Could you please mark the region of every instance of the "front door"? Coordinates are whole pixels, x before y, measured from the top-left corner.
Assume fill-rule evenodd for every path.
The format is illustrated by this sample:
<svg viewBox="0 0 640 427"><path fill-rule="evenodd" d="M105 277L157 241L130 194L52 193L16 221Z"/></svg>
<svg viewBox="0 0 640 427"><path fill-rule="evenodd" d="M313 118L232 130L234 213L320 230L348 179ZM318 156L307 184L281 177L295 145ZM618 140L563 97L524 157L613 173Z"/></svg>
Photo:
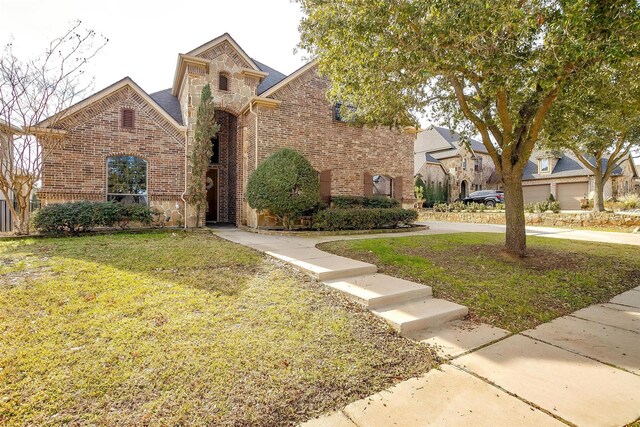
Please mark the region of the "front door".
<svg viewBox="0 0 640 427"><path fill-rule="evenodd" d="M466 197L467 197L467 182L463 180L461 184L461 188L460 197L462 199Z"/></svg>
<svg viewBox="0 0 640 427"><path fill-rule="evenodd" d="M206 222L218 222L219 200L219 191L218 186L219 180L218 169L209 169L207 173L206 182L207 195L208 209L206 215Z"/></svg>

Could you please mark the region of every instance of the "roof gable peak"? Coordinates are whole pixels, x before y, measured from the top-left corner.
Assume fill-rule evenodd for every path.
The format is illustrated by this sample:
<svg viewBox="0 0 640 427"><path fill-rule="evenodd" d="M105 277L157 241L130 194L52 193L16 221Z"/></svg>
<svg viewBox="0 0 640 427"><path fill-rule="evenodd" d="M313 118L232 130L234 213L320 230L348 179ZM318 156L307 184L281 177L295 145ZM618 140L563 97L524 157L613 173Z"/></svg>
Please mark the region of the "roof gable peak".
<svg viewBox="0 0 640 427"><path fill-rule="evenodd" d="M187 53L186 55L191 56L197 56L224 42L228 42L232 47L246 62L253 69L257 71L261 71L257 64L253 61L233 38L229 33L225 32L225 33L194 49Z"/></svg>

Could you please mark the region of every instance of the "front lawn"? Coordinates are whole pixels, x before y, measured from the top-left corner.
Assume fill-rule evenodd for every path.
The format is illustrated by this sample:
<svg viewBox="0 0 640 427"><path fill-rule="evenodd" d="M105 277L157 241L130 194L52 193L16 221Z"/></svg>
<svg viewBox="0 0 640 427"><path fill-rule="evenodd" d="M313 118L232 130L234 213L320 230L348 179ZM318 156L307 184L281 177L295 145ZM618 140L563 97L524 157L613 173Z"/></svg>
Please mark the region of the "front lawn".
<svg viewBox="0 0 640 427"><path fill-rule="evenodd" d="M321 285L249 249L219 239L208 233L168 232L0 241L0 425L150 425L291 425L427 371L434 364L427 350L395 335L377 318L324 289Z"/></svg>
<svg viewBox="0 0 640 427"><path fill-rule="evenodd" d="M528 237L529 258L514 260L501 254L504 235L489 233L463 233L457 234L430 235L395 238L341 241L322 244L320 248L330 252L376 264L383 273L433 286L434 296L469 306L471 318L516 332L527 329L595 303L605 302L615 295L640 285L640 247L634 246L584 242L534 237Z"/></svg>

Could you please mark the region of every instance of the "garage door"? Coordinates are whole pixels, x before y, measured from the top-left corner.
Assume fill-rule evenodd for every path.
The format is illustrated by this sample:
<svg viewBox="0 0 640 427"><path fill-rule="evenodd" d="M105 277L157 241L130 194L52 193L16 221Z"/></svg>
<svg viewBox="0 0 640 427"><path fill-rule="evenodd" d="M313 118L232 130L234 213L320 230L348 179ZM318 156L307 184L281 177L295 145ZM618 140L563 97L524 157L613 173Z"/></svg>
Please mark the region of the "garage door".
<svg viewBox="0 0 640 427"><path fill-rule="evenodd" d="M581 182L579 183L571 183L557 184L557 200L559 201L561 210L579 210L581 207L580 201L584 196L588 194L588 182Z"/></svg>
<svg viewBox="0 0 640 427"><path fill-rule="evenodd" d="M550 192L550 184L546 184L542 185L523 186L524 203L530 203L542 201L547 200L549 196Z"/></svg>

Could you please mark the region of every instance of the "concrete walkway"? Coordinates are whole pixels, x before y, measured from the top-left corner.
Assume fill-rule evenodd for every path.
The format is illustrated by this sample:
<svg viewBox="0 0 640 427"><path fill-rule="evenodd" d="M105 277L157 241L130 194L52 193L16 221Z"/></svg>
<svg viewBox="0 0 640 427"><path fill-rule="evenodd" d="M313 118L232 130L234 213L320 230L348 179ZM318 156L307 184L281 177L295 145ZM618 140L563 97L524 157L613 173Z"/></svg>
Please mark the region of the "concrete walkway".
<svg viewBox="0 0 640 427"><path fill-rule="evenodd" d="M367 308L373 313L385 320L401 334L437 345L442 355L448 357L488 343L507 334L507 331L485 325L472 325L468 327L460 327L459 323L468 313L468 309L462 305L432 297L431 287L394 277L377 273L377 266L324 252L314 246L326 238L320 238L256 234L234 228L220 228L215 231L220 237L264 252L291 265L317 279ZM327 236L326 240L335 240L336 237ZM347 239L356 236L342 236ZM470 329L476 333L470 335Z"/></svg>
<svg viewBox="0 0 640 427"><path fill-rule="evenodd" d="M560 426L565 424L583 426L622 426L640 418L640 286L614 298L609 303L592 306L518 334L452 360L420 377L402 382L391 388L348 405L344 409L304 423L304 427L407 426Z"/></svg>
<svg viewBox="0 0 640 427"><path fill-rule="evenodd" d="M617 296L605 304L595 305L516 335L483 324L469 329L461 321L447 322L467 314L456 304L431 298L431 290L427 287L376 273L376 266L322 252L314 246L323 241L461 232L503 232L503 226L436 222L429 222L431 229L413 233L373 235L310 237L261 235L232 228L217 229L216 233L223 238L260 250L289 263L353 298L387 320L406 336L436 345L450 361L420 377L411 379L372 396L352 403L341 410L307 422L305 427L328 426L510 426L514 425L533 426L559 425L610 426L623 425L640 418L640 286ZM631 234L527 227L528 234L545 237L640 245L640 236ZM435 316L428 321L434 308L419 310L430 301L436 301ZM440 301L446 307L438 312Z"/></svg>

